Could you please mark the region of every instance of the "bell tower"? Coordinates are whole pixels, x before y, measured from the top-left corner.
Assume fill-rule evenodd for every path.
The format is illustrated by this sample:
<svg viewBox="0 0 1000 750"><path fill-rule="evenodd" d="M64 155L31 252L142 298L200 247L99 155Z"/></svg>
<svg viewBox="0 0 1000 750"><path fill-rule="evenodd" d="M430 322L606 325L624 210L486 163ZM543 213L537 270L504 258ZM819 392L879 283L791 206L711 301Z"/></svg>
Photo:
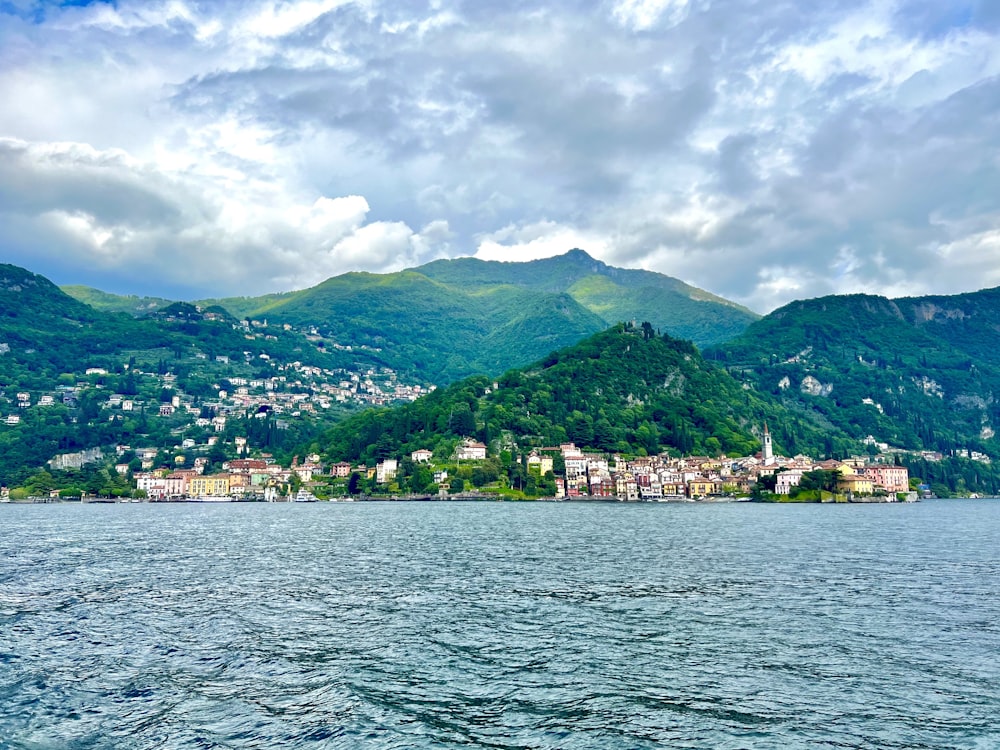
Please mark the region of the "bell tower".
<svg viewBox="0 0 1000 750"><path fill-rule="evenodd" d="M770 466L774 465L775 461L773 453L773 448L772 439L766 422L765 421L764 426L762 442L763 442L762 452L763 466Z"/></svg>

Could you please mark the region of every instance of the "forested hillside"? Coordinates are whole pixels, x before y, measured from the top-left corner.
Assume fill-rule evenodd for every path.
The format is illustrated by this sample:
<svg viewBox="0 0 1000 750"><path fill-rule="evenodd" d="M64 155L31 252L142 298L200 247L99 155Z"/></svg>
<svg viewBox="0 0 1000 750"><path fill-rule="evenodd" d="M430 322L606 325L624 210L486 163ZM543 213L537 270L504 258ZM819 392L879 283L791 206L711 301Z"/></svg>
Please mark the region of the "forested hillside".
<svg viewBox="0 0 1000 750"><path fill-rule="evenodd" d="M222 308L199 308L187 303L171 303L139 319L123 313L100 312L67 295L46 278L9 264L0 266L0 484L20 481L58 454L139 442L170 452L187 438L205 441L215 428L195 425L196 419L230 412L242 417L247 409L219 397L235 390L230 380L261 383L241 401L246 404L277 403L287 390L310 395L321 385L329 389L357 370L354 352L327 349L298 332L275 328L243 328ZM325 426L346 409L348 395L344 395L345 407L326 411L319 420L307 411L295 418L287 416L278 440L271 436L271 449L303 440L317 422ZM185 407L161 416L161 406L171 405L174 397L182 398ZM133 409L123 409L122 403L131 402Z"/></svg>
<svg viewBox="0 0 1000 750"><path fill-rule="evenodd" d="M442 385L472 374L493 374L527 363L617 323L646 320L670 335L704 346L733 338L758 316L747 309L659 273L610 267L577 249L558 257L524 263L487 262L469 258L436 261L415 269L390 274L346 273L301 291L252 297L200 300L199 307L222 306L237 319L265 320L315 332L329 343L330 349L350 348L356 358ZM117 296L82 287L66 287L72 295L103 310L148 315L170 304L158 299Z"/></svg>
<svg viewBox="0 0 1000 750"><path fill-rule="evenodd" d="M997 456L1000 449L994 434L1000 422L1000 375L996 370L1000 340L1000 296L995 289L961 296L895 299L864 295L837 296L791 303L752 325L741 337L708 351L707 356L746 378L755 388L793 407L817 412L843 432L861 439L871 434L876 440L909 449L980 450Z"/></svg>
<svg viewBox="0 0 1000 750"><path fill-rule="evenodd" d="M744 307L665 275L644 270L615 268L595 259L582 250L575 249L563 255L523 263L487 261L470 258L436 261L415 269L431 278L450 284L485 287L505 284L552 293L564 293L603 320L605 328L621 321L647 321L675 338L691 340L702 347L725 341L739 334L759 316Z"/></svg>
<svg viewBox="0 0 1000 750"><path fill-rule="evenodd" d="M322 440L330 459L370 460L424 448L448 454L460 438L467 436L522 448L557 445L569 441L590 449L644 454L670 450L680 453L747 454L759 449L759 433L765 420L774 425L778 447L786 452L845 453L857 446L836 429L824 429L806 412L796 413L785 408L770 397L746 389L722 368L705 361L692 344L659 334L648 323L640 327L620 325L553 354L527 368L512 370L497 378L477 377L465 379L409 405L362 413L333 428Z"/></svg>

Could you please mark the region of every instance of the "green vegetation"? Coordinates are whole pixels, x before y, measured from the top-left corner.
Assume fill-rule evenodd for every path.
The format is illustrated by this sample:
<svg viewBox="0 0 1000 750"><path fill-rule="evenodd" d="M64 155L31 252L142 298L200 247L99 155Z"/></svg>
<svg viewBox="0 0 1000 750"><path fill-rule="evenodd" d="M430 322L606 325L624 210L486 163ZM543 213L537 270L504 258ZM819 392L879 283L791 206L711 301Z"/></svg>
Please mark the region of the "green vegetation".
<svg viewBox="0 0 1000 750"><path fill-rule="evenodd" d="M61 290L69 296L101 312L109 312L124 313L134 316L142 316L171 304L171 300L162 298L131 295L118 295L105 292L89 287L77 285L61 286Z"/></svg>
<svg viewBox="0 0 1000 750"><path fill-rule="evenodd" d="M186 303L172 303L139 320L123 313L101 313L67 295L47 279L14 266L0 264L0 409L0 484L19 486L55 455L115 444L142 443L171 451L186 438L205 439L207 429L190 430L182 417L159 417L158 406L173 394L162 386L161 377L146 377L142 373L164 376L169 370L176 388L194 400L195 406L215 397L230 376L262 377L274 374L269 361L302 363L331 369L354 363L350 352L326 351L294 331L265 329L267 334L240 329L222 308L200 310ZM322 423L303 417L281 432L281 440L261 443L276 450L303 442L346 410L333 408ZM132 412L105 408L109 395L117 393L144 405ZM32 408L18 407L18 393L28 394ZM42 394L52 399L48 406L36 405ZM254 420L254 430L269 423L265 420Z"/></svg>
<svg viewBox="0 0 1000 750"><path fill-rule="evenodd" d="M746 453L756 449L759 424L768 420L779 452L841 457L855 451L865 437L907 451L939 451L935 461L900 453L900 460L939 496L1000 493L1000 472L980 454L1000 456L1000 346L1000 288L950 297L887 299L864 294L795 302L755 322L751 312L659 274L611 268L577 250L532 263L493 263L468 258L436 262L398 274L346 274L302 292L191 303L112 295L72 286L73 299L43 278L13 266L0 266L0 402L14 421L0 424L0 482L25 486L52 455L127 441L160 445L169 459L183 437L201 437L149 412L107 414L106 395L116 392L153 405L169 397L168 389L135 373L175 374L174 388L201 403L212 398L234 373L250 379L275 372L266 362L298 362L319 367L388 367L448 386L406 408L359 414L342 426L329 427L347 408L287 423L269 417L244 424L259 443L287 459L297 450L368 461L426 446L447 462L461 437L474 437L506 452L570 441L600 452ZM451 479L520 496L538 491L544 477L529 478L516 461L507 460L491 482L457 465ZM18 392L63 394L45 409L17 409ZM403 466L397 487L438 489L420 470ZM788 500L814 500L828 489L804 487ZM703 360L695 347L673 337L680 335L711 344ZM634 319L652 322L607 330L606 321ZM74 490L72 477L54 489ZM535 360L535 366L511 370L512 365ZM499 378L474 374L508 372Z"/></svg>
<svg viewBox="0 0 1000 750"><path fill-rule="evenodd" d="M930 461L916 456L901 456L901 462L910 472L911 486L915 488L922 484L927 486L934 495L941 498L956 497L966 497L973 493L983 496L1000 496L1000 465L996 462L986 463L957 456L948 456L939 461Z"/></svg>
<svg viewBox="0 0 1000 750"><path fill-rule="evenodd" d="M707 357L723 365L758 391L775 396L791 409L817 414L827 424L859 440L871 435L878 441L909 450L929 449L949 453L968 450L1000 455L1000 445L992 432L1000 427L1000 374L997 370L996 332L1000 323L1000 297L996 289L948 298L921 298L894 300L864 295L830 297L793 303L754 323L743 335L706 353Z"/></svg>
<svg viewBox="0 0 1000 750"><path fill-rule="evenodd" d="M302 291L256 297L202 300L199 307L220 306L237 319L255 319L312 330L328 342L330 350L349 346L355 360L390 367L399 372L442 385L473 374L500 372L535 360L554 349L566 347L621 320L649 320L658 329L705 346L737 335L758 316L746 309L671 278L651 272L615 269L576 249L562 256L526 263L485 262L469 258L436 261L416 269L390 274L347 273ZM147 314L168 308L166 301L127 298L74 287L72 293L105 309Z"/></svg>
<svg viewBox="0 0 1000 750"><path fill-rule="evenodd" d="M727 340L737 335L759 316L747 309L673 278L649 271L614 268L591 257L584 251L576 249L563 255L524 263L489 262L470 258L435 261L416 270L437 281L457 286L485 287L507 285L549 293L565 294L580 305L601 318L603 329L620 321L649 321L652 325L675 338L691 340L699 346L706 346Z"/></svg>
<svg viewBox="0 0 1000 750"><path fill-rule="evenodd" d="M569 441L593 450L644 455L670 450L680 454L745 455L760 449L755 433L765 420L782 427L775 434L777 447L789 452L848 453L856 444L837 433L819 429L805 414L790 413L773 399L750 392L721 368L704 361L693 344L658 335L647 322L639 329L623 324L553 354L523 370L511 370L495 381L482 376L468 378L397 409L363 412L332 428L323 439L328 459L375 461L426 447L438 457L449 457L462 436L473 437L501 449L556 446Z"/></svg>

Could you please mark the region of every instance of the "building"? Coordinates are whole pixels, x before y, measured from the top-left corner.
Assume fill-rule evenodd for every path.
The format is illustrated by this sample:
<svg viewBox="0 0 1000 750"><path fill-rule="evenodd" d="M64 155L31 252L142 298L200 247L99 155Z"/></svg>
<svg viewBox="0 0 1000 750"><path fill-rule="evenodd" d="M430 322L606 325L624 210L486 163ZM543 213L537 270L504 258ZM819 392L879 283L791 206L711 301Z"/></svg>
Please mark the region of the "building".
<svg viewBox="0 0 1000 750"><path fill-rule="evenodd" d="M226 474L224 475L196 476L192 478L189 483L189 494L193 497L224 496L230 494L230 476Z"/></svg>
<svg viewBox="0 0 1000 750"><path fill-rule="evenodd" d="M874 492L874 485L871 478L863 474L851 473L846 473L842 472L837 484L838 490L842 492L849 492L855 495L872 495Z"/></svg>
<svg viewBox="0 0 1000 750"><path fill-rule="evenodd" d="M773 451L773 444L767 423L765 421L762 441L763 445L762 450L762 461L764 466L771 466L775 464L775 459Z"/></svg>
<svg viewBox="0 0 1000 750"><path fill-rule="evenodd" d="M415 463L423 463L430 462L433 456L432 451L425 449L419 449L411 453L411 460Z"/></svg>
<svg viewBox="0 0 1000 750"><path fill-rule="evenodd" d="M395 459L386 459L376 465L376 481L381 484L388 483L395 479L398 471L398 461Z"/></svg>
<svg viewBox="0 0 1000 750"><path fill-rule="evenodd" d="M778 472L775 476L776 480L775 489L775 493L781 495L789 495L792 487L798 486L805 472L801 469L789 469L789 470Z"/></svg>
<svg viewBox="0 0 1000 750"><path fill-rule="evenodd" d="M533 469L537 470L541 476L545 476L549 472L553 472L554 462L551 456L538 454L538 452L533 450L527 458L527 467L529 471Z"/></svg>
<svg viewBox="0 0 1000 750"><path fill-rule="evenodd" d="M237 459L225 463L222 467L234 474L244 474L249 475L255 472L263 472L267 467L266 461L257 459Z"/></svg>
<svg viewBox="0 0 1000 750"><path fill-rule="evenodd" d="M707 497L713 495L722 495L723 484L719 481L701 477L688 482L688 496L692 498L701 497Z"/></svg>
<svg viewBox="0 0 1000 750"><path fill-rule="evenodd" d="M869 465L864 468L864 474L871 479L875 489L881 489L890 494L909 491L909 478L907 468L893 465Z"/></svg>
<svg viewBox="0 0 1000 750"><path fill-rule="evenodd" d="M487 454L487 446L479 442L469 439L465 439L458 447L456 451L456 460L482 460L486 458Z"/></svg>
<svg viewBox="0 0 1000 750"><path fill-rule="evenodd" d="M346 478L350 476L351 472L351 465L346 462L340 462L333 465L330 470L331 476L339 478Z"/></svg>

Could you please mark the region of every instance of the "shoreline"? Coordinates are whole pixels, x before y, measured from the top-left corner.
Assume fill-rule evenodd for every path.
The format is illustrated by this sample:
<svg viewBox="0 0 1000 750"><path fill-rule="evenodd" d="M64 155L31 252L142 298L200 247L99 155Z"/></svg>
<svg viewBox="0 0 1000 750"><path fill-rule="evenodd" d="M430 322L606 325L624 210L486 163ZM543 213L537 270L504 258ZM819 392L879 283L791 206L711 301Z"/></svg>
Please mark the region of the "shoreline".
<svg viewBox="0 0 1000 750"><path fill-rule="evenodd" d="M810 501L804 502L765 500L754 500L749 497L709 497L697 498L677 497L650 499L626 499L614 496L583 496L565 497L511 498L495 493L466 493L446 496L433 495L371 496L360 495L356 497L309 501L313 503L408 503L463 502L562 503L652 505L699 504L703 505L743 503L765 505L863 505L914 504L925 498L917 498L904 500L881 498L861 498L839 501ZM33 497L20 499L8 499L0 501L1 505L82 505L155 504L159 505L178 504L192 505L257 504L301 504L293 498L268 501L259 498L248 499L222 498L174 498L162 500L123 498L64 498ZM1000 499L987 497L943 498L947 500Z"/></svg>

